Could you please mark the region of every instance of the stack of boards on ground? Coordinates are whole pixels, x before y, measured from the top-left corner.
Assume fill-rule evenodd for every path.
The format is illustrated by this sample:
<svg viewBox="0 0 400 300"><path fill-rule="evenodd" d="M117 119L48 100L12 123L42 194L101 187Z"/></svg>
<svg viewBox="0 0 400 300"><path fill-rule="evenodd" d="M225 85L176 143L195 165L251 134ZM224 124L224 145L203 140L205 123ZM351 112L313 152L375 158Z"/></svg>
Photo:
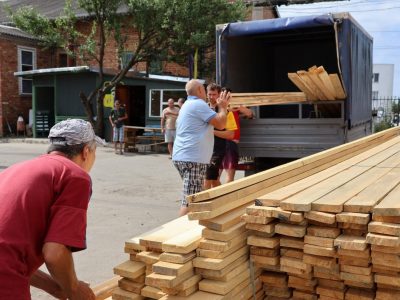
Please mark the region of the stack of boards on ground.
<svg viewBox="0 0 400 300"><path fill-rule="evenodd" d="M399 128L393 128L365 138L211 189L188 197L190 212L188 216L179 218L126 242L124 251L130 254L130 260L114 268L115 274L122 276L112 299L212 300L231 299L343 299L383 299L396 298L400 291L399 273L400 269L400 203L394 199L398 196L400 145Z"/></svg>
<svg viewBox="0 0 400 300"><path fill-rule="evenodd" d="M322 65L319 67L313 66L306 71L302 70L292 73L288 73L288 79L302 92L281 92L259 93L231 93L232 97L230 103L230 107L247 106L271 105L308 102L318 103L320 101L345 100L346 96L340 78L338 74L328 74Z"/></svg>
<svg viewBox="0 0 400 300"><path fill-rule="evenodd" d="M258 225L264 231L269 228L271 236L261 239L255 236L249 236L247 244L270 250L278 248L280 260L264 265L265 271L261 276L267 295L288 299L394 299L400 296L400 201L400 136L396 135L319 172L258 197L256 204L246 208L246 215L259 218L264 217L263 223ZM252 261L256 264L260 262L258 258ZM247 226L256 226L251 221Z"/></svg>

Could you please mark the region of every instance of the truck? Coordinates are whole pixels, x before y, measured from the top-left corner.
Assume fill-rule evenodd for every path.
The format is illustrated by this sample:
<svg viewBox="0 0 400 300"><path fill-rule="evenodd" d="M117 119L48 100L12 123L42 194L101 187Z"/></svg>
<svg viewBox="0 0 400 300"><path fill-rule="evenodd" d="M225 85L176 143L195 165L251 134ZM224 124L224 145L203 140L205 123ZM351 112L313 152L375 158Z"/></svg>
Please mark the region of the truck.
<svg viewBox="0 0 400 300"><path fill-rule="evenodd" d="M241 120L241 139L239 145L240 156L250 158L253 165L253 173L293 160L304 157L359 138L372 133L372 56L373 42L372 38L349 13L339 13L314 16L307 16L240 22L216 25L216 80L221 86L228 87L234 92L240 93L297 92L297 88L288 78L288 73L307 69L312 66L323 66L329 74L334 73L338 74L347 98L339 101L335 100L277 105L258 106L254 110L256 118L249 120Z"/></svg>

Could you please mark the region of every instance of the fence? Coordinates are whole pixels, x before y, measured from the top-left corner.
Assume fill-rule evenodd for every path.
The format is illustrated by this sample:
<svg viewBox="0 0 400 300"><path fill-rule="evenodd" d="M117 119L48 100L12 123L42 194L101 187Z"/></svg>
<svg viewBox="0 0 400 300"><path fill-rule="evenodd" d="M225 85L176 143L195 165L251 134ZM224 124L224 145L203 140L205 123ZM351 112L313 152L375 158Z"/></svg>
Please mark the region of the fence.
<svg viewBox="0 0 400 300"><path fill-rule="evenodd" d="M400 106L400 97L393 97L389 98L372 99L372 111L373 123L374 129L373 127L373 132L377 132L391 127L398 126L400 122L399 118Z"/></svg>

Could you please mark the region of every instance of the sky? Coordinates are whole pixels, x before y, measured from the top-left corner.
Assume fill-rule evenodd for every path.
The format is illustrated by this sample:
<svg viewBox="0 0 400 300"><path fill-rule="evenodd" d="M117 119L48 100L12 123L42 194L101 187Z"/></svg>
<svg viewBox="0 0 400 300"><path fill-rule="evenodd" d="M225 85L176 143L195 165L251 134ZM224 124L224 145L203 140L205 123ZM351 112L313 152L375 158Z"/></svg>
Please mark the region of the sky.
<svg viewBox="0 0 400 300"><path fill-rule="evenodd" d="M319 3L298 5L282 6L278 8L281 17L286 17L308 15L315 15L327 13L342 12L350 12L353 17L373 38L373 64L394 64L394 87L393 96L400 97L400 0L351 0L349 1L342 1Z"/></svg>

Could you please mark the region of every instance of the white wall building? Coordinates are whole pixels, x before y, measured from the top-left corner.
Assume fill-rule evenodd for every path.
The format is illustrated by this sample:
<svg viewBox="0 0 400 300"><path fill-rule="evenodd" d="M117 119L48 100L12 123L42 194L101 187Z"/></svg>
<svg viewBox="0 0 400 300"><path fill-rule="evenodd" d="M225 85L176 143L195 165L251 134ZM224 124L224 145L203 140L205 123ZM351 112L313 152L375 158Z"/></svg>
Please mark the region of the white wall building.
<svg viewBox="0 0 400 300"><path fill-rule="evenodd" d="M383 99L392 98L393 96L394 69L394 64L373 64L372 92L372 99L374 100L379 99Z"/></svg>

